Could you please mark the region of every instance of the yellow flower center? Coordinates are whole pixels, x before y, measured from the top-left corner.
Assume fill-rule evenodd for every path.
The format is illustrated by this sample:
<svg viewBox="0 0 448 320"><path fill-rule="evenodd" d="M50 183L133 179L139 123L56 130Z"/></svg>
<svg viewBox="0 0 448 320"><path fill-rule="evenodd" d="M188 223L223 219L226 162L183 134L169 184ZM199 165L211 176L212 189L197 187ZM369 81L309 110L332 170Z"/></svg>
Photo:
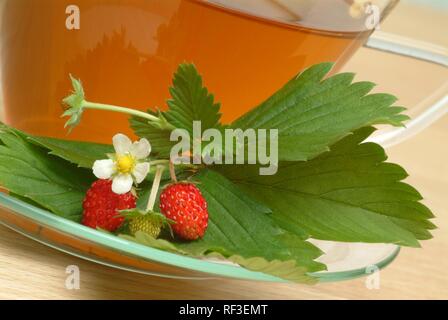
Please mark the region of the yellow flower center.
<svg viewBox="0 0 448 320"><path fill-rule="evenodd" d="M130 155L121 155L123 156L118 156L116 161L117 171L118 171L123 174L126 174L131 173L135 165L135 159Z"/></svg>

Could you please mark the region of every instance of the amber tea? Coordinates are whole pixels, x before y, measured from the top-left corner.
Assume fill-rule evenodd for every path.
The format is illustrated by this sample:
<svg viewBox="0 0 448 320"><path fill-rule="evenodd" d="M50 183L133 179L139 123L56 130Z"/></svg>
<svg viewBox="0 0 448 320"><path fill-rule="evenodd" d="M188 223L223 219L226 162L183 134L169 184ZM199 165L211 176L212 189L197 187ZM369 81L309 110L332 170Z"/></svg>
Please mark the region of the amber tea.
<svg viewBox="0 0 448 320"><path fill-rule="evenodd" d="M5 123L35 134L60 137L64 136L61 101L70 89L69 73L82 80L89 100L142 109L164 108L172 75L180 62L194 62L202 74L206 85L221 103L224 121L229 122L256 106L302 69L318 62L333 61L342 66L365 41L372 30L366 30L363 12L357 12L352 0L216 0L212 1L177 0L1 0L1 69ZM126 116L93 110L85 115L82 122L68 137L74 139L109 142L117 127L122 127L123 133L129 134ZM67 7L75 3L79 9L79 29L66 29Z"/></svg>

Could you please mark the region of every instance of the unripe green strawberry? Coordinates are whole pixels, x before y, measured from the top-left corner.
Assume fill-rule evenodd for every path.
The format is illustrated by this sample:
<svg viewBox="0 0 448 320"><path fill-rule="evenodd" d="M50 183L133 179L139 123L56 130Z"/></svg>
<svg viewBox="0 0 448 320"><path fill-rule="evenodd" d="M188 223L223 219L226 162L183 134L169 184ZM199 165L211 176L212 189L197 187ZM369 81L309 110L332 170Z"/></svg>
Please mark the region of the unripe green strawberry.
<svg viewBox="0 0 448 320"><path fill-rule="evenodd" d="M129 223L129 230L132 235L134 235L139 231L144 232L150 235L154 238L158 238L161 232L162 226L162 222L159 220L152 218L148 215L141 215L131 219Z"/></svg>
<svg viewBox="0 0 448 320"><path fill-rule="evenodd" d="M155 212L151 211L143 211L138 209L122 210L121 213L124 217L128 225L128 230L131 235L135 236L139 232L143 232L153 237L154 238L158 238L164 226L169 226L173 222L168 219L160 213Z"/></svg>

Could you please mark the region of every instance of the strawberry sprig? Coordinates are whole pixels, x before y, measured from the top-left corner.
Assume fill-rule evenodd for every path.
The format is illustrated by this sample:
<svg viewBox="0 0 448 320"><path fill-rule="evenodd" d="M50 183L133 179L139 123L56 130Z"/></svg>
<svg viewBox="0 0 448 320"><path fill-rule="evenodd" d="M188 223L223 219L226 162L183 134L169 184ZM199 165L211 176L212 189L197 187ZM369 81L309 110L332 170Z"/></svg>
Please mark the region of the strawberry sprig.
<svg viewBox="0 0 448 320"><path fill-rule="evenodd" d="M156 164L156 170L146 210L129 209L120 213L129 221L129 231L133 235L140 231L145 232L155 238L159 236L163 225L169 225L168 221L174 224L173 229L178 236L186 240L195 240L204 236L208 221L207 205L199 190L192 184L177 183L174 165L171 161L163 159L148 163L143 175L147 176L151 164ZM148 120L153 125L161 129L174 129L160 113L159 117L151 114L128 108L98 103L90 102L85 99L84 90L80 81L70 75L74 92L62 101L69 107L62 115L70 117L65 126L71 130L80 123L82 114L85 109L95 109L123 113ZM93 168L96 176L102 179L108 179L115 177L112 186L113 191L119 190L121 194L129 192L129 184L133 181L139 183L143 181L143 177L135 180L135 174L139 173L134 164L135 158L132 152L132 144L121 135L116 135L114 139L122 138L130 151L122 154L117 150L117 155L105 160L96 161ZM174 183L161 194L161 209L164 214L165 219L160 219L160 213L153 211L160 186L162 175L168 164L170 175ZM122 188L115 188L127 174L129 178L128 185ZM143 139L137 143L142 146L147 140ZM148 148L148 155L151 147L147 142ZM124 149L120 145L118 149Z"/></svg>
<svg viewBox="0 0 448 320"><path fill-rule="evenodd" d="M81 81L70 75L73 90L70 95L63 99L63 103L67 108L61 117L70 117L65 124L65 127L71 130L79 124L83 113L85 109L92 109L109 111L121 113L145 119L152 125L160 129L171 130L176 128L169 123L162 115L156 116L152 114L129 108L107 104L92 102L86 100L84 90Z"/></svg>

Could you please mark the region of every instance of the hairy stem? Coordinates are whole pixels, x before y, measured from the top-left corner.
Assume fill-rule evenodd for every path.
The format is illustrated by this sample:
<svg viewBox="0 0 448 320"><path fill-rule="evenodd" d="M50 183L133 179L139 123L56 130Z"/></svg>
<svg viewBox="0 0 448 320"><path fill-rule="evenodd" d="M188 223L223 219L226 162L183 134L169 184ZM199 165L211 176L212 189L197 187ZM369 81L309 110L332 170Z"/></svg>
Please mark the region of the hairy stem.
<svg viewBox="0 0 448 320"><path fill-rule="evenodd" d="M165 168L164 166L158 164L157 168L153 182L153 183L150 195L147 206L147 211L153 211L155 203L159 188L163 172Z"/></svg>
<svg viewBox="0 0 448 320"><path fill-rule="evenodd" d="M170 176L173 182L177 183L177 178L176 176L174 163L171 160L169 163Z"/></svg>
<svg viewBox="0 0 448 320"><path fill-rule="evenodd" d="M151 166L157 165L155 166L162 165L168 165L170 162L170 160L161 159L159 160L154 160L149 162Z"/></svg>
<svg viewBox="0 0 448 320"><path fill-rule="evenodd" d="M109 111L127 114L146 119L152 122L158 123L162 123L162 119L158 117L148 113L141 111L129 108L117 106L107 104L88 102L90 101L83 101L83 107L88 109L92 109ZM166 123L163 125L167 126L167 129L175 129L172 125Z"/></svg>

